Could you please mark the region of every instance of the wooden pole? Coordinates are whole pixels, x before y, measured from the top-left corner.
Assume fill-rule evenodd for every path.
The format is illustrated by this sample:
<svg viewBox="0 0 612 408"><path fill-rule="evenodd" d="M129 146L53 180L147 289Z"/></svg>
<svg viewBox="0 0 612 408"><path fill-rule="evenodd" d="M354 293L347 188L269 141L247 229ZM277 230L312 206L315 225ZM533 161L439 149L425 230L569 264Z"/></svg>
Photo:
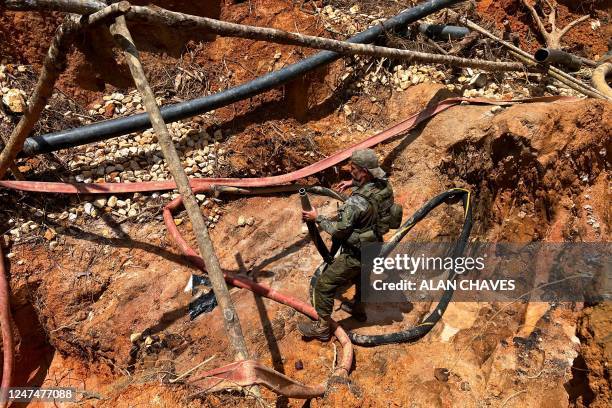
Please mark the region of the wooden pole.
<svg viewBox="0 0 612 408"><path fill-rule="evenodd" d="M172 142L172 138L162 117L153 92L150 87L140 60L139 55L126 24L125 16L118 16L110 27L111 34L123 51L136 86L142 96L146 110L148 113L160 147L171 174L175 181L191 222L196 239L212 284L213 290L224 318L224 325L228 335L229 341L235 352L236 360L248 359L248 353L239 320L229 294L219 262L217 258L204 220L181 163L177 152Z"/></svg>

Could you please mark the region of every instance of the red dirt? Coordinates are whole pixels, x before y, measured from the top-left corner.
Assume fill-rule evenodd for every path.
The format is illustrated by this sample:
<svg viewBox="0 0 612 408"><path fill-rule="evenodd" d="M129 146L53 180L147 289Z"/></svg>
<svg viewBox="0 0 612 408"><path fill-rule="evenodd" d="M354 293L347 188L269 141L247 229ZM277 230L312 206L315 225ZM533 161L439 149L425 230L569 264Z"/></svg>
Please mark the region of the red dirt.
<svg viewBox="0 0 612 408"><path fill-rule="evenodd" d="M53 251L37 243L12 247L15 256L10 262L12 305L19 342L17 377L21 385L74 386L95 392L84 406L126 407L135 405L200 406L252 406L255 401L224 394L189 400L194 388L160 384L171 373L179 375L214 354L208 369L232 361L218 309L192 321L185 315L190 296L182 290L193 270L168 240L161 222L115 224L112 219L80 219L73 225L56 226L60 245ZM408 215L433 196L452 185L472 188L476 198L474 237L492 241L608 241L610 236L609 185L611 106L601 101L588 100L569 104L515 106L493 115L489 107L461 106L448 110L406 137L377 148L394 185L397 199ZM544 306L545 316L535 316L542 340L534 349L525 350L511 341L525 323L526 305L453 303L433 331L417 343L358 349L350 385L336 384L326 397L312 401L311 406L503 406L580 406L589 400L604 407L610 400L610 384L606 369L609 359L609 306L581 311L579 305ZM275 174L299 168L408 116L449 93L440 85L418 85L403 93L390 92L373 101L367 96L346 96L336 89L341 73L342 61L289 86L216 111L211 127L222 127L227 134L233 174ZM320 260L301 227L296 196L227 200L221 221L211 233L223 269L247 275L300 298L307 298L308 278ZM333 365L334 345L302 341L295 328L298 316L287 308L246 291L231 290L252 356L300 381L311 383L325 380ZM236 85L315 52L234 39L219 39L199 46L193 41L183 59L210 70L213 89ZM316 18L300 11L298 2L273 1L226 4L218 10L222 19L322 34ZM45 51L48 40L54 17L23 18L13 13L2 13L0 34L11 62L36 63ZM70 67L59 86L84 103L92 102L113 85L128 86L126 73L87 61L80 51L71 54ZM388 332L414 324L430 309L430 304L415 304L414 309L373 307L369 311L373 326L356 328L364 333ZM455 233L462 214L458 208L439 209L415 228L412 238L430 239ZM518 2L505 1L480 1L480 11L499 24L508 12L513 26L523 38L531 22L513 6ZM583 33L585 54L593 58L604 47L599 34L607 29L602 16L602 31L592 32L588 23L566 38L573 45ZM147 329L162 338L163 348L147 354L141 346L132 360L130 335ZM143 52L147 68L153 72L176 64L177 55ZM68 205L62 198L36 197L38 207ZM303 401L278 399L265 390L264 397L280 406L303 406ZM582 208L589 203L602 228L595 232ZM446 367L452 373L447 383L433 377L436 367ZM323 212L333 213L335 202L318 198L314 202ZM239 215L256 219L253 226L237 227ZM335 314L349 327L357 326L342 311ZM340 106L349 102L355 114L346 117ZM194 245L188 222L179 226ZM196 2L179 2L176 7L197 7ZM320 177L325 182L337 180L336 173ZM561 24L571 18L562 6ZM520 148L534 155L515 154ZM11 25L20 28L9 36Z"/></svg>
<svg viewBox="0 0 612 408"><path fill-rule="evenodd" d="M601 27L596 30L592 29L590 23L593 19L588 20L573 28L560 41L567 51L592 59L597 60L608 51L608 42L612 34L611 14L612 10L612 4L608 1L575 1L567 0L559 2L557 18L557 25L560 29L570 22L584 15L589 14L600 21ZM478 11L483 19L494 23L500 31L504 31L504 20L509 22L510 32L517 35L520 40L520 47L532 53L536 51L538 47L545 45L535 23L532 19L528 11L522 4L522 0L480 0L478 6Z"/></svg>
<svg viewBox="0 0 612 408"><path fill-rule="evenodd" d="M108 399L91 401L97 406L128 406L134 398L159 400L188 407L186 396L195 390L153 384L169 373L182 373L208 357L217 355L210 368L231 361L218 309L191 322L184 314L189 297L181 291L193 269L184 263L168 242L160 222L128 229L124 236L117 227L100 220L62 231L60 250L50 252L43 246L18 248L15 260L26 261L11 266L13 293L27 293L56 352L44 381L47 386L67 371L73 375L59 381L61 385L74 384L87 377L86 387ZM602 146L611 142L610 104L592 100L568 104L540 104L511 107L493 117L489 107L459 106L439 115L416 133L416 140L404 147L399 140L378 148L390 169L398 200L409 214L436 193L452 185L471 187L477 198L474 236L486 240L575 240L598 241L609 238L605 173L597 156ZM544 311L548 317L533 321L541 331L542 345L529 351L511 343L521 326L526 312L524 305L452 303L440 324L424 339L415 343L356 350L356 362L349 387L340 385L325 398L313 402L314 406L378 406L388 402L402 407L414 402L426 406L477 406L479 400L497 406L518 391L527 390L512 399L522 406L568 406L576 398L586 398L588 387L578 380L570 395L564 385L572 381L572 364L581 349L573 337L579 322L580 311L567 304ZM211 233L223 269L244 274L301 298L307 297L308 277L320 260L301 228L296 196L240 199L226 204L222 220ZM304 343L294 329L298 318L291 310L242 290L231 290L252 356L305 383L321 382L330 370L334 353L332 344ZM370 307L370 326L358 330L371 333L387 332L416 323L429 308L429 304L416 304L412 311L385 307ZM394 94L385 107L385 115L391 122L406 112L419 110L440 91L438 86L419 85L410 93ZM435 212L416 227L412 236L423 239L452 234L462 213L454 210ZM164 340L165 347L150 355L139 351L134 362L130 360L130 335L148 328ZM512 156L516 139L528 147L543 170L540 176L528 173L533 164ZM570 207L583 208L585 192L603 229L597 235L580 212L569 211ZM448 367L452 374L448 384L434 379L433 368ZM313 201L324 213L334 212L335 204L323 198ZM204 404L251 404L244 400L221 400L208 396ZM334 115L308 125L325 129L338 121ZM496 163L515 163L519 168L505 175ZM254 226L237 227L238 216L255 218ZM586 352L587 364L601 364L600 354ZM578 180L586 165L593 179L586 184ZM368 135L346 130L347 136L356 141ZM508 307L492 324L486 323L504 305ZM591 384L603 393L610 392L600 380ZM188 224L180 227L193 243ZM589 336L584 333L585 347L593 347ZM549 203L548 218L539 200ZM304 370L295 369L297 360L304 362ZM300 406L300 401L289 400L289 406ZM571 239L563 232L579 231ZM130 378L121 375L127 370L134 370ZM353 328L355 323L344 319L343 324ZM600 333L591 340L601 345ZM335 313L340 320L347 316L341 312ZM520 210L528 214L523 218L517 215ZM267 390L263 397L274 399Z"/></svg>

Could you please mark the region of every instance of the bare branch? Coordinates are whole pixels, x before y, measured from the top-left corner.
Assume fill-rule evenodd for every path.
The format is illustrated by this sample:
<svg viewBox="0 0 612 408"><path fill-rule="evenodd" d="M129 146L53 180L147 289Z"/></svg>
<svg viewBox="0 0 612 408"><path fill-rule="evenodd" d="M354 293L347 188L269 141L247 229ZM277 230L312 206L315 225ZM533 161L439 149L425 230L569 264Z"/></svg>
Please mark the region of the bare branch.
<svg viewBox="0 0 612 408"><path fill-rule="evenodd" d="M590 17L588 14L577 19L570 23L564 28L560 31L560 36L564 35L571 29L575 26L589 19Z"/></svg>
<svg viewBox="0 0 612 408"><path fill-rule="evenodd" d="M216 255L198 204L193 193L168 129L163 119L154 94L149 84L139 58L139 54L127 26L125 16L118 16L110 28L111 34L122 49L137 88L142 97L145 108L148 113L162 153L183 200L186 209L203 259L210 278L215 296L224 317L224 324L230 343L233 347L238 360L248 359L248 353L237 313L230 297L218 259Z"/></svg>
<svg viewBox="0 0 612 408"><path fill-rule="evenodd" d="M90 14L100 10L107 6L104 2L93 0L5 0L4 5L7 9L24 11L29 10L60 11L77 14Z"/></svg>
<svg viewBox="0 0 612 408"><path fill-rule="evenodd" d="M545 40L548 34L548 33L542 21L534 7L529 3L529 0L521 0L524 5L529 11L532 17L532 18L536 23L540 31L545 38Z"/></svg>
<svg viewBox="0 0 612 408"><path fill-rule="evenodd" d="M589 15L583 16L572 22L562 29L558 29L556 25L557 3L553 1L545 0L551 10L550 14L548 14L548 19L551 26L551 32L547 31L541 19L532 5L526 0L522 0L523 5L529 10L533 19L536 23L541 34L544 38L547 48L561 49L561 44L560 46L561 39L569 30L578 24L586 20L590 17Z"/></svg>

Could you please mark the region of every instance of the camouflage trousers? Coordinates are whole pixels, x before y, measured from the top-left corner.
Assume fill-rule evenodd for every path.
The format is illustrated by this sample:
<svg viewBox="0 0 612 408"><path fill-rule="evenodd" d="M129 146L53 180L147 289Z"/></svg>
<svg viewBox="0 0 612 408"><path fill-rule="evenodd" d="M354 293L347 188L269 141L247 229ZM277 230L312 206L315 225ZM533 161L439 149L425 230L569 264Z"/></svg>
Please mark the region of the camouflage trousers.
<svg viewBox="0 0 612 408"><path fill-rule="evenodd" d="M318 279L313 290L312 303L320 318L325 319L329 318L332 314L335 297L337 293L347 289L352 284L356 285L355 303L360 305L361 291L361 262L360 258L351 253L343 252L336 257L331 265L327 266Z"/></svg>

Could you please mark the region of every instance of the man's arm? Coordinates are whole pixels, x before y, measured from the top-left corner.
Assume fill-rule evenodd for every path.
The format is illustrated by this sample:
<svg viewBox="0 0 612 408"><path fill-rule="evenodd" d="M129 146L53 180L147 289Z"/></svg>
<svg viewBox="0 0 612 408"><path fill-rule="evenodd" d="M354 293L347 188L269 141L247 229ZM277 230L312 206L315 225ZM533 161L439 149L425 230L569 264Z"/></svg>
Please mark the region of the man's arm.
<svg viewBox="0 0 612 408"><path fill-rule="evenodd" d="M351 196L338 210L338 220L334 221L319 214L316 219L317 224L320 225L321 229L331 235L333 239L342 242L346 241L353 232L355 221L361 212L364 205L361 201L365 201L366 210L367 208L367 201L360 197Z"/></svg>

